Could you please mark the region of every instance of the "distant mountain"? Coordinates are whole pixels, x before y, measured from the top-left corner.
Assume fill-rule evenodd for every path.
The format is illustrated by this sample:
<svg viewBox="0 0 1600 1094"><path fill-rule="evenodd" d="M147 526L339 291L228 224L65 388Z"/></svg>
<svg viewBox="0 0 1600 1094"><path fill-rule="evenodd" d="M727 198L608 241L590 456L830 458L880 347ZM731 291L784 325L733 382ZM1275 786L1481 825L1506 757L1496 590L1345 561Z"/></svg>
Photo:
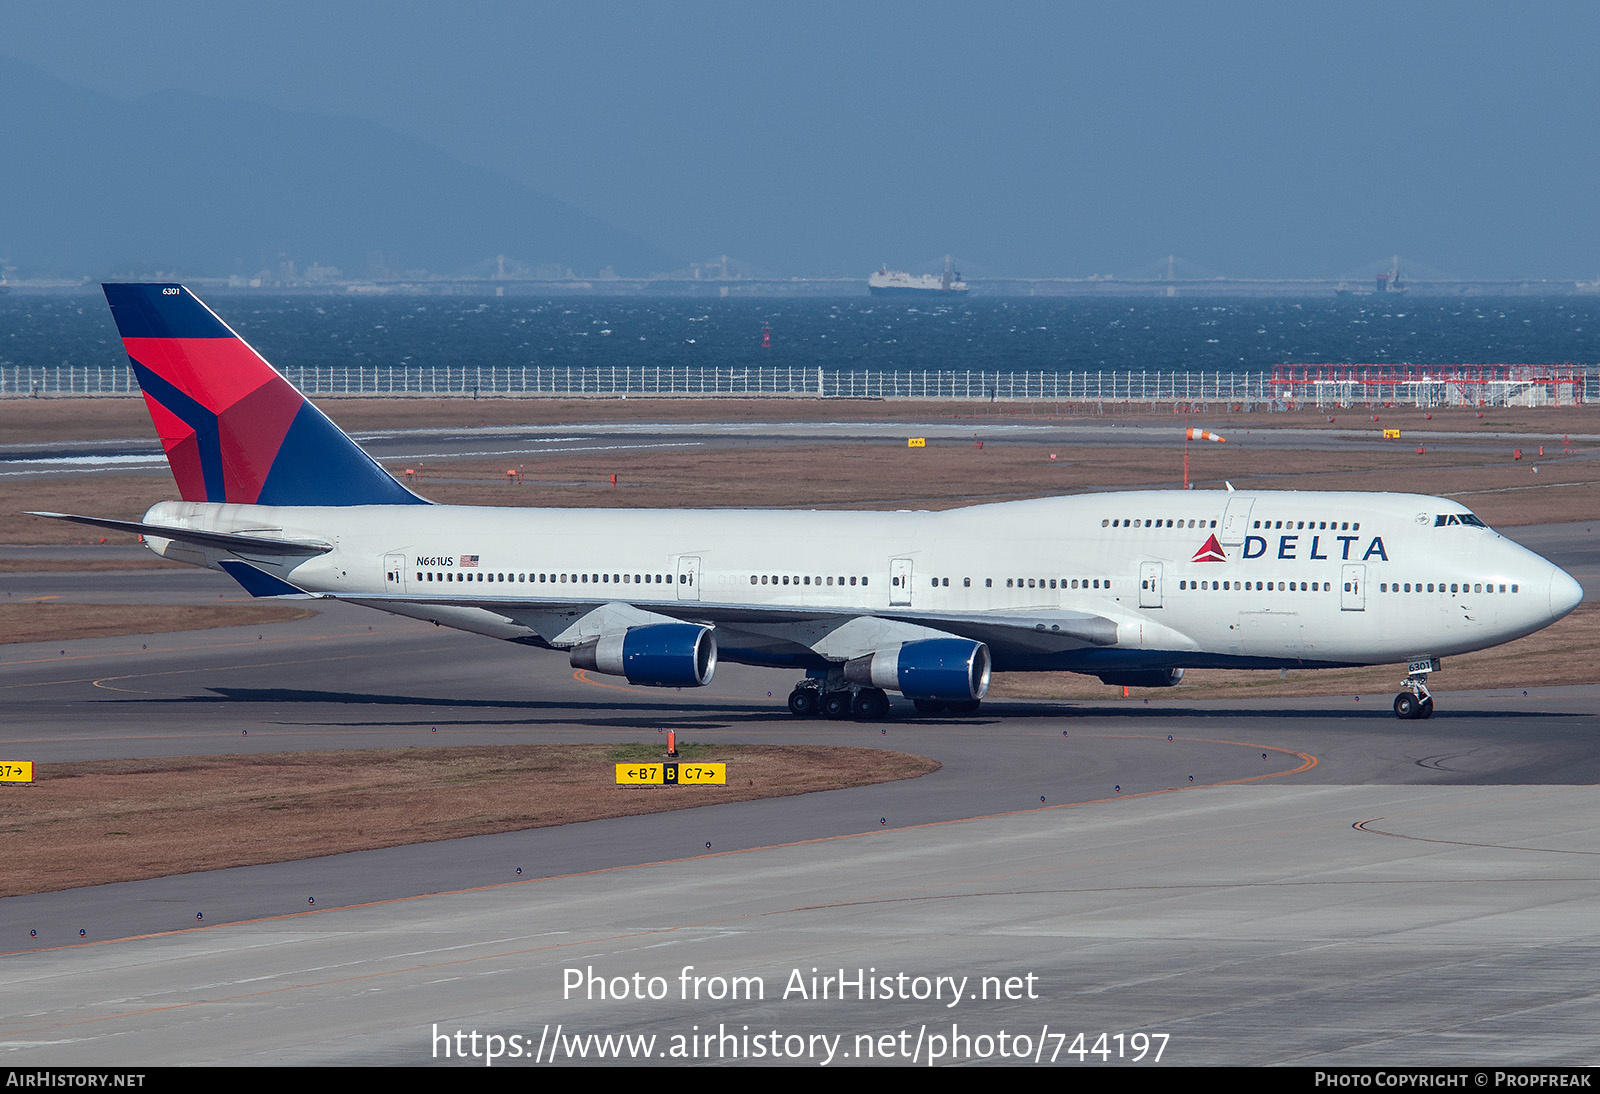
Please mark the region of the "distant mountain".
<svg viewBox="0 0 1600 1094"><path fill-rule="evenodd" d="M0 257L23 275L118 276L166 271L183 276L249 275L294 263L299 271L316 264L340 268L347 277L455 272L496 254L514 255L522 262L591 276L610 266L620 276L646 276L684 264L642 239L505 177L463 164L435 147L368 122L172 92L125 101L69 85L10 57L0 58Z"/></svg>

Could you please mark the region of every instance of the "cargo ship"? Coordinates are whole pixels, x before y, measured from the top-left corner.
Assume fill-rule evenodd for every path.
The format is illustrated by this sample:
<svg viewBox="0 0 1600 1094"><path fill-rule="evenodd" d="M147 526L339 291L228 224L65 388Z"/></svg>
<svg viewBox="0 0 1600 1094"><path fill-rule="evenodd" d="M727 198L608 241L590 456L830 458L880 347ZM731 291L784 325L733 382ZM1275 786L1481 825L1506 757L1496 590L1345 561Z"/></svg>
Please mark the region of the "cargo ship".
<svg viewBox="0 0 1600 1094"><path fill-rule="evenodd" d="M1374 288L1370 293L1359 291L1350 287L1346 281L1340 281L1335 290L1337 297L1366 295L1403 294L1409 289L1401 280L1398 264L1398 255L1393 258L1391 270L1387 273L1380 273L1375 276Z"/></svg>
<svg viewBox="0 0 1600 1094"><path fill-rule="evenodd" d="M891 271L885 266L869 276L868 283L869 292L875 296L900 297L963 296L969 292L968 284L961 280L959 272L952 272L950 256L946 255L943 275L929 275L913 276L902 270Z"/></svg>

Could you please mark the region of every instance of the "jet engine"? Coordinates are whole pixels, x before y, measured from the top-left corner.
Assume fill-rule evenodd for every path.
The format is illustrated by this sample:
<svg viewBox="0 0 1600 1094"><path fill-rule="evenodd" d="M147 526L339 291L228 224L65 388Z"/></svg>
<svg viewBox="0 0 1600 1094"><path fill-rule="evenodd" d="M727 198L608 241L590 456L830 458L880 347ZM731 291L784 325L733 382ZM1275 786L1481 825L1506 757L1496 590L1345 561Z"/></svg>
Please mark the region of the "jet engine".
<svg viewBox="0 0 1600 1094"><path fill-rule="evenodd" d="M688 623L665 623L633 627L580 644L571 650L570 661L572 667L625 677L632 684L666 687L699 687L711 682L718 654L712 628Z"/></svg>
<svg viewBox="0 0 1600 1094"><path fill-rule="evenodd" d="M960 702L979 700L985 696L990 681L991 659L987 646L980 642L957 638L938 638L905 643L890 651L871 654L847 662L843 675L850 682L899 692L907 698Z"/></svg>
<svg viewBox="0 0 1600 1094"><path fill-rule="evenodd" d="M1097 674L1100 680L1106 684L1116 686L1154 688L1175 686L1181 681L1185 670L1181 668L1165 669L1136 670L1101 673Z"/></svg>

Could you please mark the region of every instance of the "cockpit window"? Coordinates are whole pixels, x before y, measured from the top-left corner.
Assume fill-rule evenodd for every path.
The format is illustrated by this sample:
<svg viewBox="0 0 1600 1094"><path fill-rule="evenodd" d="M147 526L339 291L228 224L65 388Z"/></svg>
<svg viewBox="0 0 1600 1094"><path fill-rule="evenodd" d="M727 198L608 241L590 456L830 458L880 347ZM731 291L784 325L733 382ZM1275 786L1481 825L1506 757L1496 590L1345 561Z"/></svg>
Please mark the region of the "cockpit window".
<svg viewBox="0 0 1600 1094"><path fill-rule="evenodd" d="M1481 519L1470 513L1453 513L1451 514L1437 514L1434 523L1434 527L1442 527L1450 525L1464 525L1482 528L1488 527Z"/></svg>

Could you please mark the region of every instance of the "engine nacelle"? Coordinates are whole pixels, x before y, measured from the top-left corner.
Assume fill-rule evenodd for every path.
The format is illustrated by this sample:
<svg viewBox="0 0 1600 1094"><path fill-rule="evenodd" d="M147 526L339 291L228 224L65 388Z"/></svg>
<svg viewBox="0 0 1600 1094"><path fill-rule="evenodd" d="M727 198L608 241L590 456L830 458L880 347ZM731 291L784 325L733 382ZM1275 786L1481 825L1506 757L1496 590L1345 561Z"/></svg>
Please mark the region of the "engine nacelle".
<svg viewBox="0 0 1600 1094"><path fill-rule="evenodd" d="M1181 680L1185 670L1181 668L1165 669L1135 670L1096 674L1104 684L1117 686L1155 688L1176 686Z"/></svg>
<svg viewBox="0 0 1600 1094"><path fill-rule="evenodd" d="M844 675L851 682L899 692L907 698L940 700L950 702L980 700L986 695L991 673L991 656L984 643L958 638L940 638L905 643L891 651L875 653L846 663Z"/></svg>
<svg viewBox="0 0 1600 1094"><path fill-rule="evenodd" d="M667 687L695 687L707 685L712 680L717 658L716 640L711 628L690 623L666 623L628 628L623 631L607 634L573 648L569 659L573 667L624 677L632 684Z"/></svg>

